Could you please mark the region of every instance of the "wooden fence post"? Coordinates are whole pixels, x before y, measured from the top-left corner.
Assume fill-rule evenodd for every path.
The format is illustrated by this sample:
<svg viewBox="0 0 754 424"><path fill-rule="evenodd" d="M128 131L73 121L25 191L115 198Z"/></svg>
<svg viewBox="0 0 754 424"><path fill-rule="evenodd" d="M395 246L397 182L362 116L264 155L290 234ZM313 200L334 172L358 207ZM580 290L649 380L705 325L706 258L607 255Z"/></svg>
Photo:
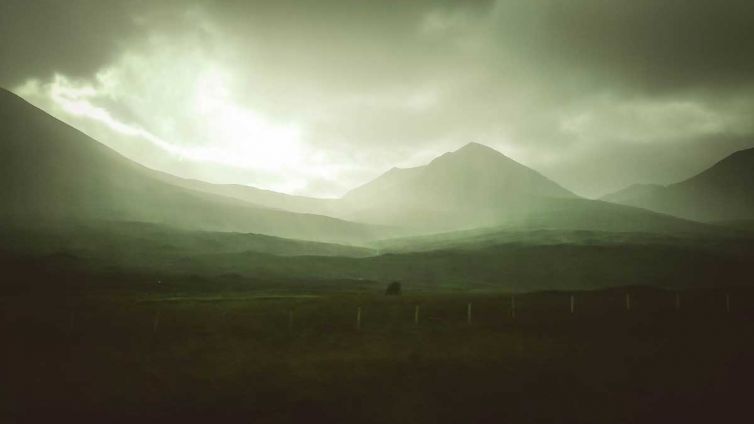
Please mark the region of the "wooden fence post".
<svg viewBox="0 0 754 424"><path fill-rule="evenodd" d="M572 315L575 311L575 295L571 294L570 297L570 312Z"/></svg>
<svg viewBox="0 0 754 424"><path fill-rule="evenodd" d="M415 306L414 321L414 325L418 325L419 323L419 318L420 306L418 305Z"/></svg>
<svg viewBox="0 0 754 424"><path fill-rule="evenodd" d="M511 312L511 318L514 319L515 319L516 312L515 295L512 294L511 297L511 306L510 304Z"/></svg>
<svg viewBox="0 0 754 424"><path fill-rule="evenodd" d="M467 308L467 324L471 324L472 320L472 303L468 303Z"/></svg>
<svg viewBox="0 0 754 424"><path fill-rule="evenodd" d="M157 333L159 322L160 314L159 309L155 314L153 322L153 333Z"/></svg>
<svg viewBox="0 0 754 424"><path fill-rule="evenodd" d="M625 305L626 311L630 311L631 309L631 297L630 293L626 293L625 296Z"/></svg>
<svg viewBox="0 0 754 424"><path fill-rule="evenodd" d="M676 292L675 295L675 310L678 311L681 309L681 302L680 293Z"/></svg>
<svg viewBox="0 0 754 424"><path fill-rule="evenodd" d="M362 309L359 305L359 307L357 307L356 320L356 329L359 330L361 329L361 317Z"/></svg>

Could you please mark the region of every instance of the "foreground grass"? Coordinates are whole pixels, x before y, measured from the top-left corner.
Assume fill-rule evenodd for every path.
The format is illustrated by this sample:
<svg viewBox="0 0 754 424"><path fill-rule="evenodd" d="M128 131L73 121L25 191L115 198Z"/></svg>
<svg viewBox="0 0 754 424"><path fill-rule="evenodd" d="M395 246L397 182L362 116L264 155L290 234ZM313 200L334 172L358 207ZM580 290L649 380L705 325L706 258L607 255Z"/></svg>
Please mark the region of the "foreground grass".
<svg viewBox="0 0 754 424"><path fill-rule="evenodd" d="M681 308L676 310L675 293L631 288L631 310L625 310L625 289L575 293L574 313L570 312L570 293L539 293L517 296L515 319L511 313L511 297L497 294L410 294L396 299L367 294L291 295L248 293L214 295L185 293L3 297L1 329L5 346L0 367L2 418L18 422L73 418L86 422L104 420L204 421L214 419L253 422L685 422L731 421L753 416L746 403L753 388L754 333L751 326L753 298L749 290L680 292ZM361 325L357 330L356 310L361 307ZM419 322L415 323L416 305L420 305ZM471 324L468 318L468 303L472 304Z"/></svg>

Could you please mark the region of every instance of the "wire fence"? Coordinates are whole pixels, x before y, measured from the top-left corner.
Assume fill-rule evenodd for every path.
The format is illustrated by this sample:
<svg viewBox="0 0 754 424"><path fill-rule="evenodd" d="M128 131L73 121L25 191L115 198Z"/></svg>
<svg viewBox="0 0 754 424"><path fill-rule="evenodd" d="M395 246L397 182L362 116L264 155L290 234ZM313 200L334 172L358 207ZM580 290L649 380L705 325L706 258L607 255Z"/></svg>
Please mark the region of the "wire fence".
<svg viewBox="0 0 754 424"><path fill-rule="evenodd" d="M699 322L754 318L754 297L750 290L698 291L613 291L596 292L556 292L500 295L434 295L374 296L364 295L308 297L229 297L217 298L187 297L133 299L128 301L83 302L6 310L2 325L7 328L22 327L73 335L130 333L149 334L172 334L185 337L208 335L218 331L229 332L238 337L253 337L266 334L284 334L305 333L417 331L448 328L454 329L475 328L500 329L531 326L602 325L612 322L629 321L649 323L671 320L695 320Z"/></svg>

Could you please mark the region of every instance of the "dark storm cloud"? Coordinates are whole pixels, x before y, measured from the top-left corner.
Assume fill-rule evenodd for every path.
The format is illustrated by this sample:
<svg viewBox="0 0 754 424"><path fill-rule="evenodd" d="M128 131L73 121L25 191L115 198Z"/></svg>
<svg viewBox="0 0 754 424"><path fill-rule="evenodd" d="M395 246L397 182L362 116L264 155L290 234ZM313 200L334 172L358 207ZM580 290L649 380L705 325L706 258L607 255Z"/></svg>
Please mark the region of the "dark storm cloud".
<svg viewBox="0 0 754 424"><path fill-rule="evenodd" d="M92 0L61 1L53 0L3 0L0 4L0 55L3 65L0 69L0 84L11 86L31 77L47 77L55 71L76 76L87 76L112 59L122 37L132 31L134 26L126 4L122 1Z"/></svg>
<svg viewBox="0 0 754 424"><path fill-rule="evenodd" d="M172 23L171 15L192 8L206 10L229 34L260 35L261 39L248 39L250 50L258 44L271 45L270 59L287 60L286 56L315 54L333 66L344 69L383 65L389 74L393 60L400 59L400 69L422 68L422 58L442 53L431 49L431 45L417 42L415 23L432 10L471 15L466 32L483 31L487 25L494 28L490 42L502 47L485 53L508 53L506 46L513 47L528 63L559 64L587 72L600 72L654 89L701 85L727 85L754 80L754 49L749 48L754 35L754 6L747 0L728 0L717 2L705 0L637 0L631 1L575 0L565 2L549 0L512 1L316 1L226 1L52 0L4 0L0 5L0 52L4 60L14 65L2 68L2 82L9 84L30 76L58 71L74 75L86 75L109 61L134 34ZM163 19L139 20L145 16L159 16ZM494 9L493 22L483 21Z"/></svg>
<svg viewBox="0 0 754 424"><path fill-rule="evenodd" d="M194 109L187 107L200 95L187 93L202 84L207 102L227 85L232 91L225 99L232 111L250 111L265 133L284 137L288 125L297 128L296 143L301 157L318 156L292 185L314 193L337 194L396 165L413 165L472 140L491 145L581 193L593 195L638 181L671 182L706 162L701 157L720 156L754 143L754 80L754 5L748 1L613 0L383 1L100 0L36 1L7 0L0 2L0 60L0 84L14 88L36 77L43 89L27 86L28 95L42 96L53 72L67 77L58 82L75 91L92 86L97 94L89 99L117 120L138 126L178 148L212 145L212 129L228 130L227 126L198 127ZM235 171L246 176L238 182L254 184L283 178L255 169L220 171L220 164L187 163L132 143L120 149L133 152L131 156L177 174L231 182ZM248 146L239 146L228 155L241 156ZM240 132L236 121L230 135ZM687 152L670 159L673 151ZM645 160L668 156L666 161ZM262 137L247 137L261 144Z"/></svg>
<svg viewBox="0 0 754 424"><path fill-rule="evenodd" d="M530 24L525 43L530 48L541 51L540 57L590 71L609 73L647 89L664 90L698 86L709 87L726 86L754 80L754 49L749 48L754 36L754 5L749 0L680 0L658 1L654 0L608 1L601 0L545 1L535 0L526 2L526 6L509 6L512 2L502 3L503 36L517 38L516 30L522 30L516 8L526 9ZM514 32L506 31L505 27L514 28ZM514 13L507 14L509 7Z"/></svg>

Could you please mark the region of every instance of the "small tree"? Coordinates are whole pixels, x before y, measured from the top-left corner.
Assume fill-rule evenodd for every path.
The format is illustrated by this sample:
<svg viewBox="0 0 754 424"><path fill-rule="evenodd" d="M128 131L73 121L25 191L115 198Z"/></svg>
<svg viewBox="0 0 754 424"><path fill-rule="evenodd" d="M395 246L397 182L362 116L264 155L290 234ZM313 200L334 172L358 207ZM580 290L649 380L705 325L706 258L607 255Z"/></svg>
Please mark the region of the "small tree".
<svg viewBox="0 0 754 424"><path fill-rule="evenodd" d="M390 283L387 288L385 294L385 295L392 296L397 296L401 295L401 283L397 281L393 281L395 282Z"/></svg>

